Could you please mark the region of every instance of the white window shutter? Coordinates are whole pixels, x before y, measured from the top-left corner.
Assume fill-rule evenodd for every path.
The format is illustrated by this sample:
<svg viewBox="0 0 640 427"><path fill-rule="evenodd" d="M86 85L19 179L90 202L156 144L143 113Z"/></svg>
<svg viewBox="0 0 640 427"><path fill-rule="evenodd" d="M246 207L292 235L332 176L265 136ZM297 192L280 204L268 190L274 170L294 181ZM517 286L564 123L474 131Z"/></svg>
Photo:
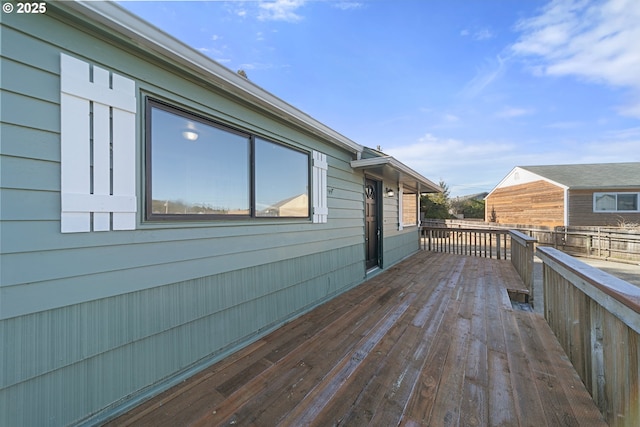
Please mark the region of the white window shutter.
<svg viewBox="0 0 640 427"><path fill-rule="evenodd" d="M398 229L399 231L403 230L403 223L404 219L403 214L403 184L399 184L398 193Z"/></svg>
<svg viewBox="0 0 640 427"><path fill-rule="evenodd" d="M135 124L136 110L135 81L105 70L61 53L61 229L62 233L135 229L137 205L135 190Z"/></svg>
<svg viewBox="0 0 640 427"><path fill-rule="evenodd" d="M312 154L313 159L312 178L313 214L313 223L326 223L328 217L327 194L327 174L328 166L326 154L315 151Z"/></svg>

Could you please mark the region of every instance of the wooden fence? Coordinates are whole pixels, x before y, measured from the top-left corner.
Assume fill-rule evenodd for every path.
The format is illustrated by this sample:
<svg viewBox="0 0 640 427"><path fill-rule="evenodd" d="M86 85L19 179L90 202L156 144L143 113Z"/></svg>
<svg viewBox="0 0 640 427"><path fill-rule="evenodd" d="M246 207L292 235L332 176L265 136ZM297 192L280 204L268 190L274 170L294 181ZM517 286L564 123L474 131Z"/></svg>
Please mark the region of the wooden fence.
<svg viewBox="0 0 640 427"><path fill-rule="evenodd" d="M538 247L537 254L543 261L543 283L545 306L545 317L587 388L610 426L637 426L640 418L640 288L590 266L556 249L548 247Z"/></svg>

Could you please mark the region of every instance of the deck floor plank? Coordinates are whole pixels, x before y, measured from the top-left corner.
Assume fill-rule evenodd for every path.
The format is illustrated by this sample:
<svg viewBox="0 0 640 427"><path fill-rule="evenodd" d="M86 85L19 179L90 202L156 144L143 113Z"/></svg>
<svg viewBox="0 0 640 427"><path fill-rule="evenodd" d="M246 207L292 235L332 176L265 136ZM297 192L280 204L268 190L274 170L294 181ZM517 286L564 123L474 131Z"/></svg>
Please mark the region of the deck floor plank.
<svg viewBox="0 0 640 427"><path fill-rule="evenodd" d="M357 287L301 316L107 424L111 426L213 426L217 425L286 426L312 425L497 426L602 426L606 425L544 319L536 314L512 309L506 289L524 289L523 284L508 261L422 251Z"/></svg>

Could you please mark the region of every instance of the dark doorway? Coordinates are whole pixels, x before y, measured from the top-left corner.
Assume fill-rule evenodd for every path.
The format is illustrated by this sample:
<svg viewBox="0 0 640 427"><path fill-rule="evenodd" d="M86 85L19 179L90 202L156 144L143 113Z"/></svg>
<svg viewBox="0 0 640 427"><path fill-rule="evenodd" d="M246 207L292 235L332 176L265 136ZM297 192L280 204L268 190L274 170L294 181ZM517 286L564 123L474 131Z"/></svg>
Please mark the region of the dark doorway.
<svg viewBox="0 0 640 427"><path fill-rule="evenodd" d="M379 220L379 187L378 182L366 178L365 183L365 232L366 254L366 266L367 270L379 265L379 241L380 237Z"/></svg>

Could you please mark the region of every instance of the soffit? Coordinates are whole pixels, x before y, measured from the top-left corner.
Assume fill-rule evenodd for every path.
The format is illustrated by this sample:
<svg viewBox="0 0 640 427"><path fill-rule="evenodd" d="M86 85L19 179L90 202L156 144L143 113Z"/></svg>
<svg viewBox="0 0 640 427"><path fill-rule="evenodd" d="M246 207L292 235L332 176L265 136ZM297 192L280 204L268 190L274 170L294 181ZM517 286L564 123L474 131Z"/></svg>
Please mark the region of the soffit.
<svg viewBox="0 0 640 427"><path fill-rule="evenodd" d="M396 182L409 190L424 192L442 192L443 189L417 172L390 156L383 156L371 158L351 161L351 168L358 169L370 172L383 178L385 181Z"/></svg>

